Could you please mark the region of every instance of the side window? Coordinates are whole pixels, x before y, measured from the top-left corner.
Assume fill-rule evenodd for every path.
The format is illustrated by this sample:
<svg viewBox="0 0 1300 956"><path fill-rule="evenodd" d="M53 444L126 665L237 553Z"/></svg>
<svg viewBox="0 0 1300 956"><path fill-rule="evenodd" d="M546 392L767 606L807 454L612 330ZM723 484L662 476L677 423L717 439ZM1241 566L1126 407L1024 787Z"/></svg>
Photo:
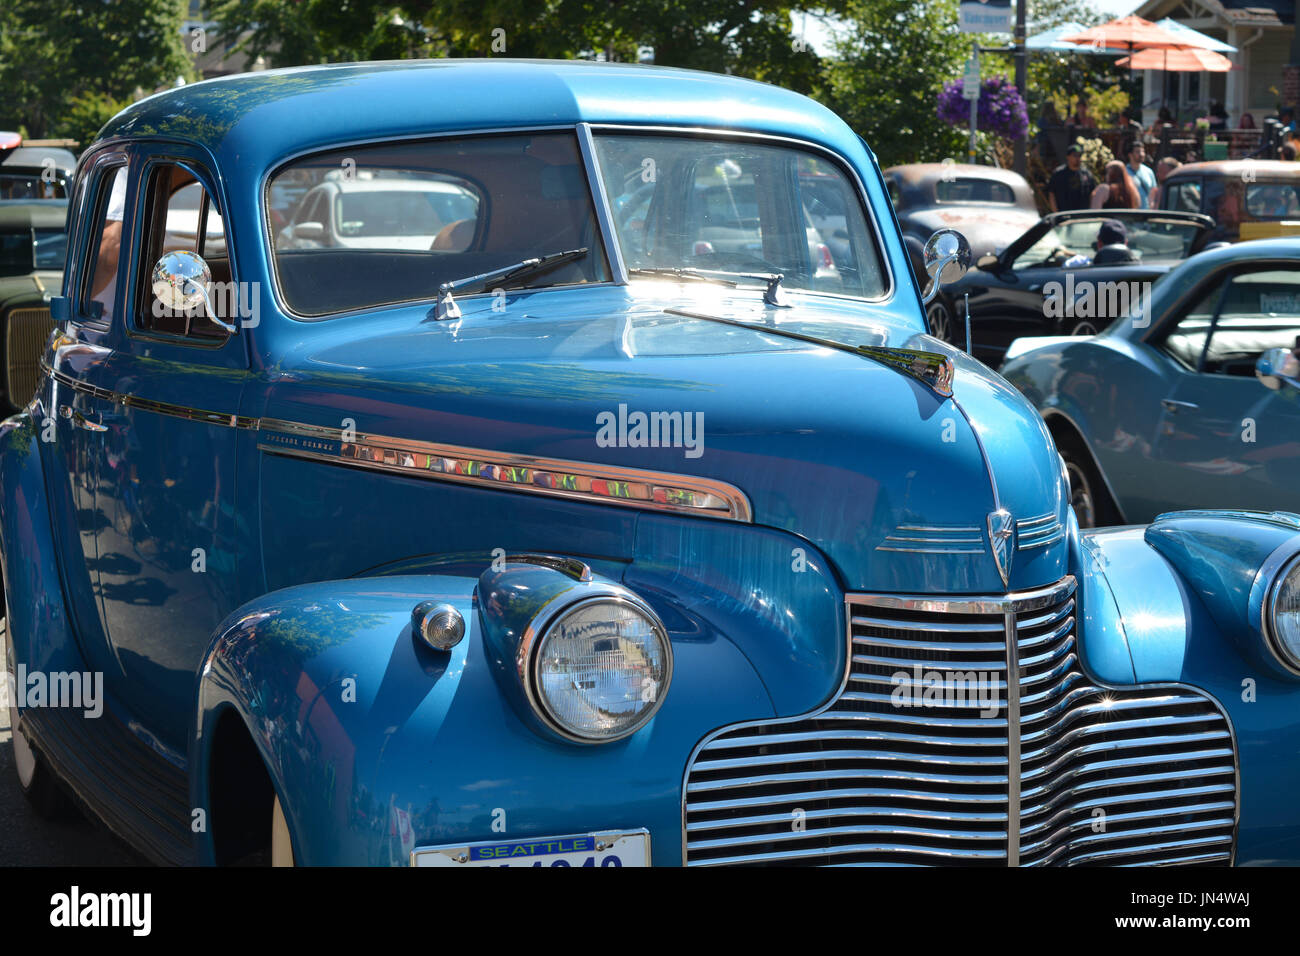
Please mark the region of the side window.
<svg viewBox="0 0 1300 956"><path fill-rule="evenodd" d="M212 198L193 171L183 165L157 165L148 171L143 203L145 221L139 273L140 283L136 298L136 327L143 330L184 336L198 340L222 340L228 334L210 318L202 304L189 313L173 312L156 299L151 288L152 271L159 258L168 252L189 251L203 258L211 271L209 298L218 317L233 324L238 324L239 300L232 283L226 235L222 218Z"/></svg>
<svg viewBox="0 0 1300 956"><path fill-rule="evenodd" d="M1293 348L1300 336L1300 272L1264 268L1238 272L1226 279L1191 307L1166 338L1162 347L1187 368L1209 374L1253 376L1255 362L1264 351L1278 347Z"/></svg>
<svg viewBox="0 0 1300 956"><path fill-rule="evenodd" d="M89 320L111 322L114 317L117 299L119 269L127 179L127 165L121 165L103 170L99 175L92 215L93 231L78 313Z"/></svg>

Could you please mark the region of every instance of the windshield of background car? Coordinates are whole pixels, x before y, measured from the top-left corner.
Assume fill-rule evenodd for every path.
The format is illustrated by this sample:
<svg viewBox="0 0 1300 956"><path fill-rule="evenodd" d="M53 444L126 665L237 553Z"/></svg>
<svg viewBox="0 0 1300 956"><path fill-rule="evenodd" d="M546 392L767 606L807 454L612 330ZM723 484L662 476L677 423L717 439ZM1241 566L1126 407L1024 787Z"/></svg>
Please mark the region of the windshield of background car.
<svg viewBox="0 0 1300 956"><path fill-rule="evenodd" d="M62 270L65 264L66 252L66 233L61 229L25 229L0 233L0 277L30 274L34 269L49 270Z"/></svg>
<svg viewBox="0 0 1300 956"><path fill-rule="evenodd" d="M1202 228L1199 224L1155 220L1125 219L1123 223L1127 234L1127 245L1137 256L1140 263L1172 263L1187 257ZM1096 251L1094 247L1101 224L1106 220L1102 218L1073 220L1060 223L1048 229L1038 240L1015 259L1013 269L1020 269L1043 266L1058 267L1075 255L1093 256Z"/></svg>
<svg viewBox="0 0 1300 956"><path fill-rule="evenodd" d="M811 152L788 146L692 137L607 133L596 136L596 150L620 248L628 269L696 269L733 273L782 273L787 288L873 298L884 295L887 283L881 255L854 184L838 164Z"/></svg>
<svg viewBox="0 0 1300 956"><path fill-rule="evenodd" d="M513 289L609 281L609 271L575 134L499 135L365 146L319 154L296 161L275 173L268 186L267 205L278 282L285 303L296 315L317 316L406 301L436 298L441 283L465 278L557 252L586 248L588 253L545 270L490 285Z"/></svg>
<svg viewBox="0 0 1300 956"><path fill-rule="evenodd" d="M0 200L46 199L66 198L66 192L62 182L42 177L39 173L0 173Z"/></svg>

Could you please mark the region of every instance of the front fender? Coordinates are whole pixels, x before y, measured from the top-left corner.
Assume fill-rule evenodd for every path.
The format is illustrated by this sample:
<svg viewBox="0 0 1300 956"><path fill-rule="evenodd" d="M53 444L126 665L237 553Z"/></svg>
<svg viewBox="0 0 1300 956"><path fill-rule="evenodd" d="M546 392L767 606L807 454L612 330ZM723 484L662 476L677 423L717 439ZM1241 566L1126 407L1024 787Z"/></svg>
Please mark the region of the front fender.
<svg viewBox="0 0 1300 956"><path fill-rule="evenodd" d="M1234 733L1239 766L1238 865L1300 862L1300 833L1290 795L1300 789L1300 679L1284 672L1268 659L1262 635L1250 619L1251 593L1269 556L1281 549L1300 550L1300 525L1290 527L1286 520L1219 512L1165 515L1150 526L1101 530L1081 534L1079 554L1083 613L1080 623L1080 647L1084 666L1100 681L1114 685L1172 682L1194 686L1213 696L1227 714Z"/></svg>
<svg viewBox="0 0 1300 956"><path fill-rule="evenodd" d="M530 726L504 692L487 644L474 577L424 574L325 582L284 589L246 605L228 619L209 650L200 681L196 738L193 745L195 807L212 806L210 769L213 732L225 712L233 707L256 743L283 806L299 864L407 864L411 847L644 827L652 833L652 858L663 864L681 860L680 788L685 757L705 733L742 715L772 716L772 703L763 683L735 644L689 611L664 619L677 661L671 686L653 720L625 740L594 746L560 742ZM411 634L411 610L428 599L453 604L466 620L466 637L448 653L433 651ZM210 840L199 856L209 864L215 858Z"/></svg>

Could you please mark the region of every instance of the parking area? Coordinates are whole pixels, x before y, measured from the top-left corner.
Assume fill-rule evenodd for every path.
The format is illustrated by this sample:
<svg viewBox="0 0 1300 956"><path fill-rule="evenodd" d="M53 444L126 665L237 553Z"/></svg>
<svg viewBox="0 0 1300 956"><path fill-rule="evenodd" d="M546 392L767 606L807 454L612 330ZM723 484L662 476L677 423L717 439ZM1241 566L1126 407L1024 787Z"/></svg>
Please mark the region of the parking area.
<svg viewBox="0 0 1300 956"><path fill-rule="evenodd" d="M21 791L14 766L9 712L7 706L0 708L0 866L140 866L144 862L100 825L79 817L55 822L42 820L31 809ZM0 629L0 660L5 659L4 634Z"/></svg>

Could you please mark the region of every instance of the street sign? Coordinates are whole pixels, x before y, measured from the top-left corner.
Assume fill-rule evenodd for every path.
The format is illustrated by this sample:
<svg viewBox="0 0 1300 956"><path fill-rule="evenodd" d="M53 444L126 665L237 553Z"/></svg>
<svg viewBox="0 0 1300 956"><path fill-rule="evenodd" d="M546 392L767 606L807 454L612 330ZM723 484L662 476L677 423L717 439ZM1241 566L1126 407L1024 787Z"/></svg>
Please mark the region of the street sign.
<svg viewBox="0 0 1300 956"><path fill-rule="evenodd" d="M991 33L1013 33L1013 17L1011 0L962 0L959 7L959 31L964 32Z"/></svg>
<svg viewBox="0 0 1300 956"><path fill-rule="evenodd" d="M966 63L963 75L963 98L970 100L978 100L980 93L980 70L978 60L972 56Z"/></svg>

